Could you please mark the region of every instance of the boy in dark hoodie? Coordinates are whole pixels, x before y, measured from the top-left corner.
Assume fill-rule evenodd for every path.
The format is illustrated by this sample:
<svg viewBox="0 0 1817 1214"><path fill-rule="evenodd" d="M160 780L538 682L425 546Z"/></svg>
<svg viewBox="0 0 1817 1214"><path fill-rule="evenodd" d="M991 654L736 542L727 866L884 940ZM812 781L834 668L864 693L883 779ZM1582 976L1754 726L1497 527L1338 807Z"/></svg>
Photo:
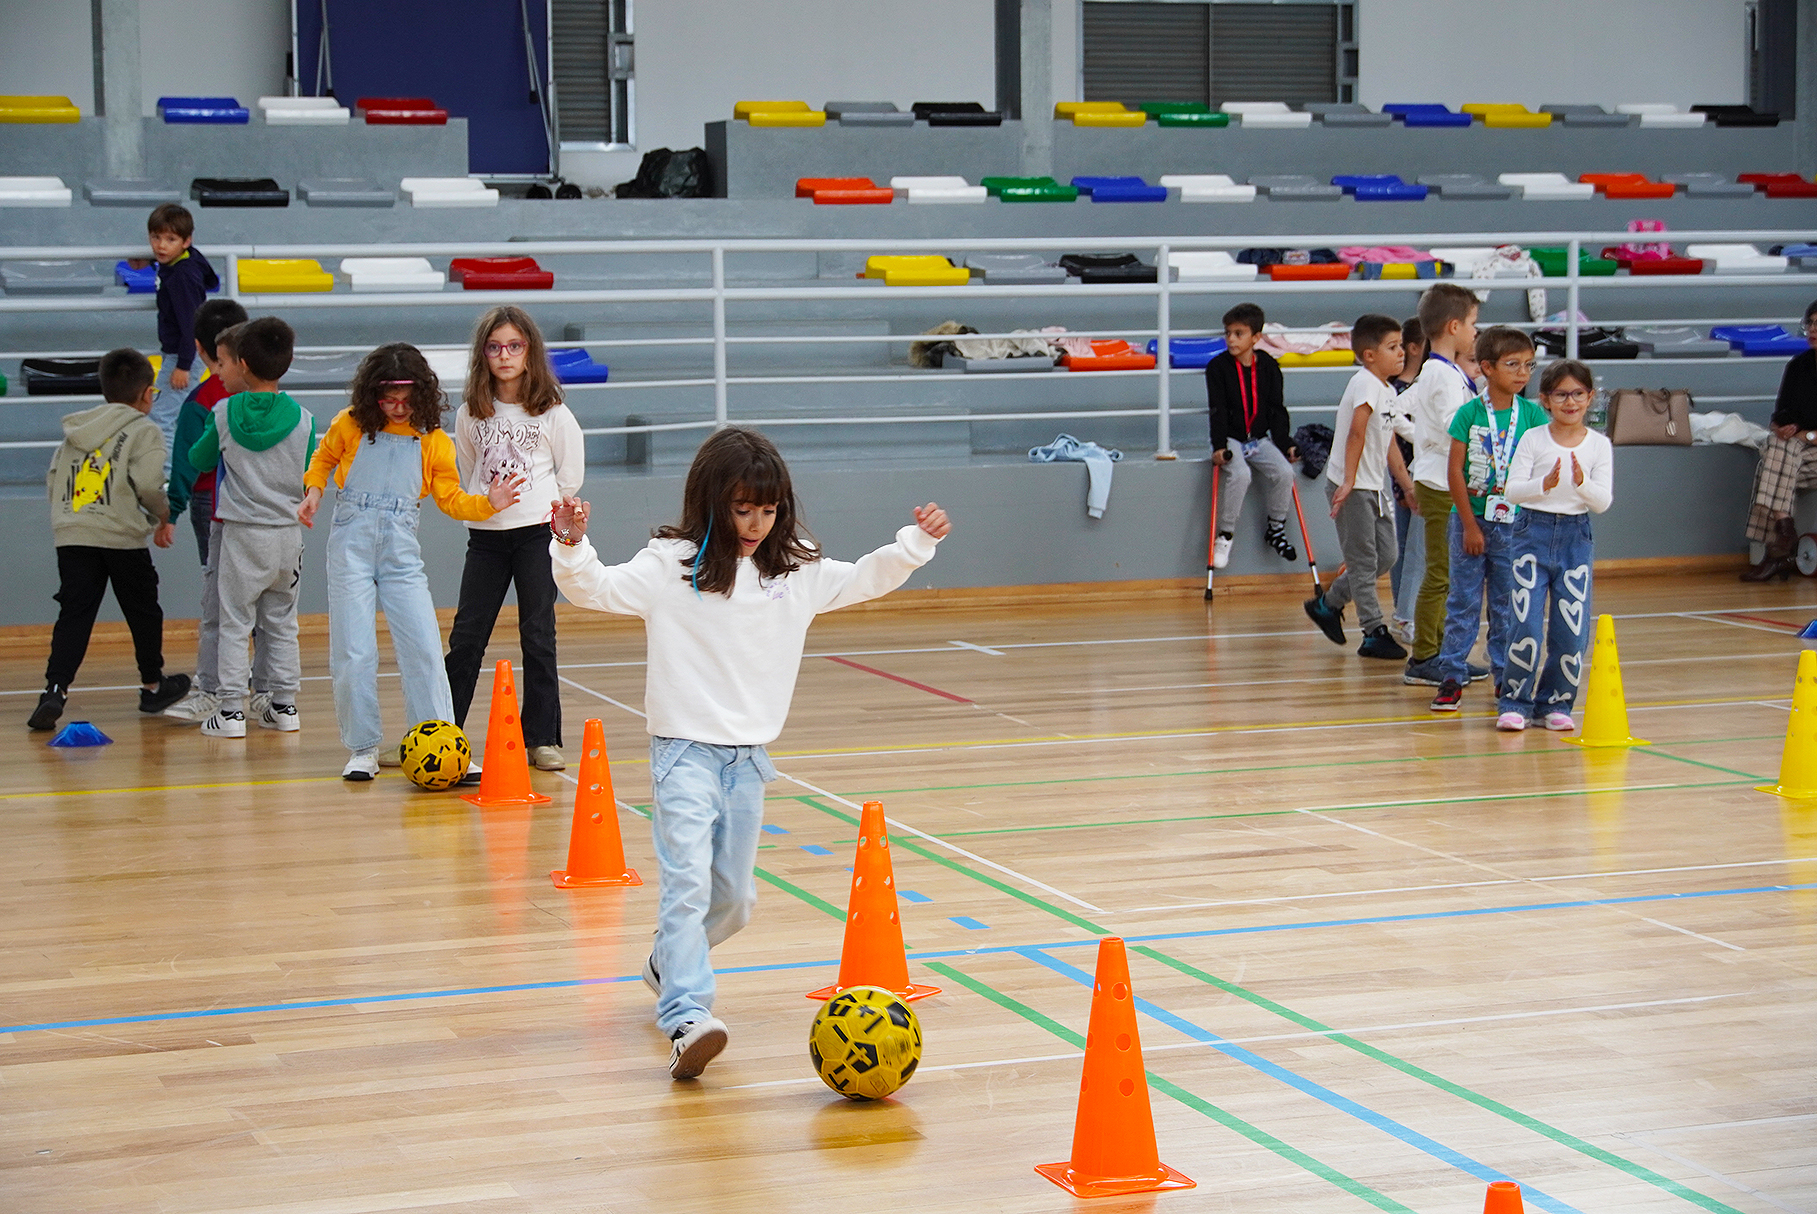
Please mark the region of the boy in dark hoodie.
<svg viewBox="0 0 1817 1214"><path fill-rule="evenodd" d="M258 714L261 727L288 732L299 728L295 702L301 679L297 629L297 599L302 553L302 526L296 515L303 498L303 480L316 444L315 419L276 384L289 368L294 352L294 331L277 317L262 317L231 329L230 377L244 389L216 405L188 459L197 472L225 468L216 485L215 514L223 526L216 558L220 618L217 675L220 686L220 706L200 727L210 737L244 738L246 725L244 707L249 675L248 647L255 627L269 648L269 701Z"/></svg>
<svg viewBox="0 0 1817 1214"><path fill-rule="evenodd" d="M32 730L52 730L62 714L71 684L84 658L96 615L109 582L130 630L142 684L139 711L156 714L182 698L190 688L187 674L164 675L161 649L163 616L157 597L158 578L145 539L168 548L175 538L163 485L164 443L146 415L152 407L154 376L148 359L133 349L114 349L100 360L99 373L105 404L63 418L64 439L48 468L46 481L59 574L59 617L53 629L44 693L27 723Z"/></svg>
<svg viewBox="0 0 1817 1214"><path fill-rule="evenodd" d="M194 223L191 213L181 205L169 203L156 207L148 218L148 234L152 255L157 264L156 304L161 358L150 417L161 433L167 448L163 470L167 479L170 472L170 453L181 406L190 386L190 372L196 352L195 317L208 292L219 287L219 278L202 252L192 247Z"/></svg>
<svg viewBox="0 0 1817 1214"><path fill-rule="evenodd" d="M1211 455L1214 477L1223 471L1213 555L1214 568L1223 568L1228 563L1236 522L1252 479L1260 479L1266 512L1265 539L1278 555L1289 562L1297 560L1297 552L1287 538L1286 519L1293 506L1293 467L1298 454L1289 436L1290 417L1284 403L1284 380L1279 365L1266 351L1256 348L1266 322L1262 309L1254 303L1239 303L1222 317L1227 349L1209 361L1205 372L1208 396Z"/></svg>

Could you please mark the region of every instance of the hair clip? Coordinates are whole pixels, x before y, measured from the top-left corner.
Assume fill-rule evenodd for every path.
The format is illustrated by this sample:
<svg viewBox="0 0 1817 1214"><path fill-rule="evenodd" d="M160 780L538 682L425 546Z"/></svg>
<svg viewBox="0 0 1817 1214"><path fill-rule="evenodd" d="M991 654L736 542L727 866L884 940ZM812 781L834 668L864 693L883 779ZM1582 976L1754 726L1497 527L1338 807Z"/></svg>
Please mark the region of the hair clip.
<svg viewBox="0 0 1817 1214"><path fill-rule="evenodd" d="M391 380L380 381L382 386L414 386L418 381L410 379L397 379Z"/></svg>

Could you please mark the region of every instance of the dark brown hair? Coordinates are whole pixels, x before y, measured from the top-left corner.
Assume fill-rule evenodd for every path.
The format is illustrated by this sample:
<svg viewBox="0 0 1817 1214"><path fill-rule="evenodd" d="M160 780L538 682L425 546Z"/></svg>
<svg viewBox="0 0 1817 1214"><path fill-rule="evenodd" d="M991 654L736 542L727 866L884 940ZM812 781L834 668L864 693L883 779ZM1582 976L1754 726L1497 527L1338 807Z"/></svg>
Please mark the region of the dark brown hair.
<svg viewBox="0 0 1817 1214"><path fill-rule="evenodd" d="M108 352L99 360L98 374L103 396L107 402L134 405L154 381L155 375L148 359L136 349L120 348ZM173 354L164 358L175 358Z"/></svg>
<svg viewBox="0 0 1817 1214"><path fill-rule="evenodd" d="M181 205L174 203L165 203L156 207L148 216L147 229L149 234L170 233L185 239L193 238L194 222L191 212Z"/></svg>
<svg viewBox="0 0 1817 1214"><path fill-rule="evenodd" d="M1485 367L1498 361L1507 354L1524 351L1531 353L1536 349L1532 339L1526 332L1504 325L1495 325L1480 331L1475 344L1474 354L1479 364Z"/></svg>
<svg viewBox="0 0 1817 1214"><path fill-rule="evenodd" d="M363 434L372 437L389 423L379 400L389 388L408 385L410 400L409 424L423 435L441 428L441 413L447 406L437 376L420 351L408 343L396 342L382 345L365 356L355 374L350 391L350 415Z"/></svg>
<svg viewBox="0 0 1817 1214"><path fill-rule="evenodd" d="M760 575L767 579L781 577L819 559L818 548L802 523L788 468L773 443L758 431L729 426L714 433L699 447L686 477L681 521L655 530L657 538L689 541L696 550L681 561L683 581L693 584L700 593L721 593L730 596L735 584L740 547L732 509L735 502L776 507L775 525L751 558Z"/></svg>
<svg viewBox="0 0 1817 1214"><path fill-rule="evenodd" d="M277 381L288 371L294 354L295 334L293 329L279 318L266 316L235 326L230 330L234 335L233 356L245 365L250 373L262 381Z"/></svg>
<svg viewBox="0 0 1817 1214"><path fill-rule="evenodd" d="M495 385L484 348L494 332L502 326L511 325L523 333L527 344L519 404L531 416L539 416L563 402L563 393L550 362L545 342L538 326L523 308L508 304L494 307L481 316L475 328L464 400L470 414L475 420L493 417Z"/></svg>
<svg viewBox="0 0 1817 1214"><path fill-rule="evenodd" d="M214 356L219 360L221 348L225 348L230 357L238 357L238 340L247 322L243 321L228 326L217 333L214 339Z"/></svg>
<svg viewBox="0 0 1817 1214"><path fill-rule="evenodd" d="M1595 386L1593 374L1589 367L1582 362L1574 359L1559 359L1548 364L1540 375L1540 390L1543 395L1552 393L1561 382L1567 379L1573 379L1580 383L1586 390L1594 392Z"/></svg>
<svg viewBox="0 0 1817 1214"><path fill-rule="evenodd" d="M1351 332L1351 348L1359 354L1363 351L1377 348L1390 336L1402 332L1401 323L1391 317L1381 314L1364 314L1354 322Z"/></svg>
<svg viewBox="0 0 1817 1214"><path fill-rule="evenodd" d="M212 360L216 358L220 335L230 328L246 322L249 316L238 300L216 298L206 300L197 308L193 329L196 340Z"/></svg>
<svg viewBox="0 0 1817 1214"><path fill-rule="evenodd" d="M1444 335L1452 321L1466 321L1480 306L1477 298L1471 290L1450 282L1438 282L1426 290L1419 299L1418 316L1428 346L1434 338Z"/></svg>
<svg viewBox="0 0 1817 1214"><path fill-rule="evenodd" d="M1405 320L1402 324L1403 342L1408 345L1417 344L1424 346L1425 342L1424 330L1417 316Z"/></svg>
<svg viewBox="0 0 1817 1214"><path fill-rule="evenodd" d="M1234 324L1241 324L1247 327L1252 334L1259 336L1263 331L1265 320L1265 314L1259 305L1247 301L1234 306L1223 315L1221 322L1222 326L1227 328Z"/></svg>

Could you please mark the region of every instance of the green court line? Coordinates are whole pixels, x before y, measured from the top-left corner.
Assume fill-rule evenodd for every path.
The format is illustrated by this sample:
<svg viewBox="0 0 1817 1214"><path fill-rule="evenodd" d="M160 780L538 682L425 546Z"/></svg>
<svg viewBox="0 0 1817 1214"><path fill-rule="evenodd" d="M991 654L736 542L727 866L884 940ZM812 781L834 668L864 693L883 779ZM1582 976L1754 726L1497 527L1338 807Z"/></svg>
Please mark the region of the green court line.
<svg viewBox="0 0 1817 1214"><path fill-rule="evenodd" d="M829 915L842 921L847 917L844 911L823 899L770 872L758 867L753 869L756 876Z"/></svg>
<svg viewBox="0 0 1817 1214"><path fill-rule="evenodd" d="M1497 1115L1513 1123L1718 1214L1742 1214L1738 1210L1641 1165L1628 1160L1407 1061L1343 1033L1235 983L1224 980L1145 945L1135 945L1132 950L1228 994L1233 995L1374 1060Z"/></svg>
<svg viewBox="0 0 1817 1214"><path fill-rule="evenodd" d="M1671 760L1733 775L1755 783L1763 782L1769 778L1704 762L1679 755L1672 754L1666 747L1676 744L1667 743L1662 746L1631 747L1631 753L1650 754Z"/></svg>
<svg viewBox="0 0 1817 1214"><path fill-rule="evenodd" d="M897 835L892 840L894 845L990 886L1005 894L1045 911L1094 935L1109 935L1115 933L1110 929L1096 924L1050 903L930 850L907 836ZM804 795L797 799L813 808L855 826L859 824L859 820L851 815L820 802L817 798Z"/></svg>
<svg viewBox="0 0 1817 1214"><path fill-rule="evenodd" d="M1144 1072L1150 1086L1305 1170L1382 1210L1398 1214L1415 1214L1410 1208L1363 1183L1340 1172L1246 1121L1226 1111L1151 1071ZM930 961L928 968L1038 1026L1077 1049L1085 1049L1084 1037L1020 1001L943 963Z"/></svg>
<svg viewBox="0 0 1817 1214"><path fill-rule="evenodd" d="M1632 786L1489 794L1443 799L1416 799L1406 804L1429 806L1515 799L1534 800L1617 792L1658 792L1731 786L1742 783L1759 783L1763 778L1733 771L1741 779L1687 784ZM943 832L941 838L953 838L1155 824L1168 824L1269 816L1283 816L1301 813L1299 808L1143 819ZM1392 809L1395 803L1369 802L1349 805L1319 807L1315 812L1328 813L1365 809ZM835 844L855 844L856 838L833 840ZM808 797L795 797L790 799L806 801Z"/></svg>

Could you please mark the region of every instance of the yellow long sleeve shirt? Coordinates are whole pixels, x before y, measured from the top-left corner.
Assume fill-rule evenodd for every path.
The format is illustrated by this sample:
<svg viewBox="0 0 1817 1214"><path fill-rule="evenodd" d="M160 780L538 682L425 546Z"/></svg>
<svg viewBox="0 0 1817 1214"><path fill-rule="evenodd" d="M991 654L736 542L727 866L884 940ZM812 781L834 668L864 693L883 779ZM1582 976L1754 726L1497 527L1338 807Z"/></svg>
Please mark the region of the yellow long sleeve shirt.
<svg viewBox="0 0 1817 1214"><path fill-rule="evenodd" d="M462 490L453 441L444 429L421 434L407 423L395 422L386 424L383 433L419 438L422 458L421 496L433 496L438 507L451 518L463 521L484 521L497 512L484 494L469 494ZM304 486L325 491L331 475L337 488L342 486L364 436L346 408L336 416L318 446L304 478Z"/></svg>

